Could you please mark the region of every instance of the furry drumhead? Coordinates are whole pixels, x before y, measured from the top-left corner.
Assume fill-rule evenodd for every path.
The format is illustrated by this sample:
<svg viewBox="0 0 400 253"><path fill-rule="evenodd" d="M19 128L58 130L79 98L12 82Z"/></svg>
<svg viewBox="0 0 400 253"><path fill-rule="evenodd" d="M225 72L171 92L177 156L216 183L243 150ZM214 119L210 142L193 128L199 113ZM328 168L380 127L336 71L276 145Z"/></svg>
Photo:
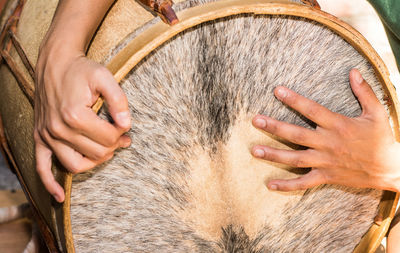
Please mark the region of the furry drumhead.
<svg viewBox="0 0 400 253"><path fill-rule="evenodd" d="M129 134L133 141L128 149L120 150L111 161L91 171L74 177L71 202L71 213L73 236L77 252L351 252L374 221L382 191L366 189L356 189L340 186L324 185L305 191L286 193L268 191L265 183L272 178L291 178L308 171L254 159L249 150L254 144L265 144L288 149L299 148L257 130L251 124L252 117L259 113L302 126L314 128L314 124L282 104L273 96L273 88L283 85L325 106L331 110L350 117L358 116L361 112L360 106L350 88L348 76L350 69L358 68L382 102L383 92L371 66L365 58L339 36L327 28L309 20L286 16L252 15L238 15L204 23L181 33L161 46L137 65L121 83L128 98L133 121ZM115 50L114 54L147 26L132 34ZM181 4L178 9L195 5L200 1L188 1Z"/></svg>

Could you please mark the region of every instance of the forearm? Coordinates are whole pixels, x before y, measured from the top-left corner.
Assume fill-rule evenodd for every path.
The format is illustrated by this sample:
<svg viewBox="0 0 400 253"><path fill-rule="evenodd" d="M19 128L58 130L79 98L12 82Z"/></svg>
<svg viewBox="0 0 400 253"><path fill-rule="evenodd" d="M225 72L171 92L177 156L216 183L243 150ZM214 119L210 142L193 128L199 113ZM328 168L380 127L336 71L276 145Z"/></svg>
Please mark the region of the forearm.
<svg viewBox="0 0 400 253"><path fill-rule="evenodd" d="M80 52L85 52L93 35L103 18L105 14L115 0L87 0L83 1L79 0L61 0L58 6L51 25L41 45L41 51L50 49L59 51L58 49L75 51Z"/></svg>
<svg viewBox="0 0 400 253"><path fill-rule="evenodd" d="M57 201L62 202L65 197L63 189L55 179L51 171L52 157L54 154L67 170L74 173L86 171L111 158L117 148L130 146L130 138L123 134L130 129L130 117L127 98L111 73L103 66L85 57L85 53L95 32L114 0L60 0L52 22L40 48L38 61L36 65L35 96L35 127L34 131L35 143L36 169L44 185ZM103 96L108 105L109 112L113 120L113 124L98 117L91 107L99 96Z"/></svg>

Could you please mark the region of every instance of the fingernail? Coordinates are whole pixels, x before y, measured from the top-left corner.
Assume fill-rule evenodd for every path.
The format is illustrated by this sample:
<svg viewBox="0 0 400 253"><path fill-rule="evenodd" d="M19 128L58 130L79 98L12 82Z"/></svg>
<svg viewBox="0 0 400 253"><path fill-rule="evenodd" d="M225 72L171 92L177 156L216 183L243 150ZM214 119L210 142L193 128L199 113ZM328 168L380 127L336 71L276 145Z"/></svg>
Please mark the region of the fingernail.
<svg viewBox="0 0 400 253"><path fill-rule="evenodd" d="M353 70L354 76L354 78L357 84L361 84L363 81L363 80L362 76L358 70Z"/></svg>
<svg viewBox="0 0 400 253"><path fill-rule="evenodd" d="M264 150L260 149L256 149L255 151L254 149L254 155L257 157L264 157Z"/></svg>
<svg viewBox="0 0 400 253"><path fill-rule="evenodd" d="M268 187L270 190L276 191L278 189L277 185L273 184Z"/></svg>
<svg viewBox="0 0 400 253"><path fill-rule="evenodd" d="M278 98L282 98L282 99L286 97L287 95L287 91L283 88L278 88L277 90L277 94Z"/></svg>
<svg viewBox="0 0 400 253"><path fill-rule="evenodd" d="M260 118L256 119L254 123L256 127L263 128L265 128L267 124L266 120L262 119L263 118Z"/></svg>
<svg viewBox="0 0 400 253"><path fill-rule="evenodd" d="M131 122L130 115L129 111L123 111L125 112L121 112L117 113L117 121L120 126L125 127L130 127Z"/></svg>

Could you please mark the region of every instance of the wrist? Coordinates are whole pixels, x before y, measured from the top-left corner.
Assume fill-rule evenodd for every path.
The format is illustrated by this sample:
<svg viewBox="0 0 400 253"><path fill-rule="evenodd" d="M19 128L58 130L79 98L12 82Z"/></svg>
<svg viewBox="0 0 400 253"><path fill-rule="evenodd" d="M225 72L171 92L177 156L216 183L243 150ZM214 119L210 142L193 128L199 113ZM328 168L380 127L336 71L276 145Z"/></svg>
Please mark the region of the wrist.
<svg viewBox="0 0 400 253"><path fill-rule="evenodd" d="M39 54L38 58L37 67L40 72L40 68L49 64L53 64L56 66L61 66L69 62L74 59L85 56L85 52L84 52L83 48L70 45L62 39L54 39L56 40L48 39L44 40L41 45L39 50Z"/></svg>
<svg viewBox="0 0 400 253"><path fill-rule="evenodd" d="M39 58L44 55L47 56L54 55L67 56L79 54L80 55L85 55L86 46L86 42L80 40L75 36L69 36L65 34L59 35L55 32L50 32L50 30L43 40L39 48Z"/></svg>
<svg viewBox="0 0 400 253"><path fill-rule="evenodd" d="M387 171L385 178L383 187L382 188L390 190L396 192L400 192L400 143L396 142L395 141L386 151L386 156L385 162L383 166L385 166L384 170Z"/></svg>
<svg viewBox="0 0 400 253"><path fill-rule="evenodd" d="M40 49L36 66L36 74L35 89L39 90L43 89L47 89L45 85L52 87L62 85L61 79L65 74L72 65L73 67L73 62L78 59L85 56L84 52L81 50L69 47L64 47L58 43L51 43L45 44ZM55 78L52 82L43 82L43 77L45 76Z"/></svg>

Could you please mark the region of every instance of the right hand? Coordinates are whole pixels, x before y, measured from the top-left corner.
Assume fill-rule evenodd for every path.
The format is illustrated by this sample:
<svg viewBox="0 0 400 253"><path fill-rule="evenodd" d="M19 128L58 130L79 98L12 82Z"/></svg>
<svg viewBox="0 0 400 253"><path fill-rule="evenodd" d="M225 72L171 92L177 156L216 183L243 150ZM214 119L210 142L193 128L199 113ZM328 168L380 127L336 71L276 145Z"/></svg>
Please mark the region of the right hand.
<svg viewBox="0 0 400 253"><path fill-rule="evenodd" d="M331 111L319 104L296 93L288 88L282 87L275 88L275 96L281 101L315 123L317 127L313 130L308 129L280 121L261 115L254 117L253 124L258 128L279 137L308 148L300 150L289 151L261 145L255 146L252 151L255 157L300 168L313 168L309 172L299 177L290 179L275 179L268 182L268 189L273 190L288 191L303 190L323 184L335 184L361 188L372 188L400 192L400 144L396 140L392 132L388 116L383 105L379 101L372 89L362 77L360 72L355 69L350 72L350 85L362 108L361 116L351 118Z"/></svg>
<svg viewBox="0 0 400 253"><path fill-rule="evenodd" d="M35 106L35 126L34 131L36 166L37 171L45 187L54 197L59 202L63 202L65 198L63 188L57 183L51 170L53 153L67 170L73 173L79 173L90 169L110 159L117 148L130 146L130 138L123 134L130 129L131 123L127 99L122 90L109 71L103 66L90 60L81 52L66 52L61 49L53 50L41 49L36 69ZM115 123L111 123L100 118L91 108L101 94L108 105L109 112Z"/></svg>

